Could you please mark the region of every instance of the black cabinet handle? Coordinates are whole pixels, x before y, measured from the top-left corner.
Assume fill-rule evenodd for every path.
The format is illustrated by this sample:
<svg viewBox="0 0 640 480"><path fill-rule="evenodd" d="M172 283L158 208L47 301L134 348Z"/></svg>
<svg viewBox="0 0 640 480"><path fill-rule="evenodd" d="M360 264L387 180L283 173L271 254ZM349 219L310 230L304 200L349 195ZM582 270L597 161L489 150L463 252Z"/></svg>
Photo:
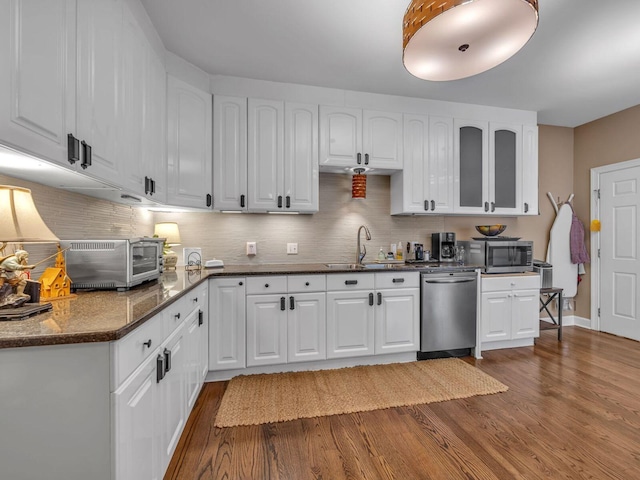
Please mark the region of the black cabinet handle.
<svg viewBox="0 0 640 480"><path fill-rule="evenodd" d="M269 288L269 284L267 282L265 285L265 288Z"/></svg>
<svg viewBox="0 0 640 480"><path fill-rule="evenodd" d="M240 286L244 285L243 284L243 282L241 281L237 284Z"/></svg>
<svg viewBox="0 0 640 480"><path fill-rule="evenodd" d="M245 206L245 196L243 193L240 197L240 206L244 208Z"/></svg>
<svg viewBox="0 0 640 480"><path fill-rule="evenodd" d="M369 163L369 155L367 152L365 155L365 165L368 165Z"/></svg>
<svg viewBox="0 0 640 480"><path fill-rule="evenodd" d="M283 312L285 309L285 297L281 297L280 302L280 307Z"/></svg>
<svg viewBox="0 0 640 480"><path fill-rule="evenodd" d="M291 202L290 197L288 194L286 197L286 205L285 203L286 208L290 208L291 206Z"/></svg>
<svg viewBox="0 0 640 480"><path fill-rule="evenodd" d="M381 305L382 303L382 295L379 291L377 294L377 305Z"/></svg>
<svg viewBox="0 0 640 480"><path fill-rule="evenodd" d="M356 280L346 280L345 283L345 285L357 285L358 281Z"/></svg>
<svg viewBox="0 0 640 480"><path fill-rule="evenodd" d="M528 203L525 202L524 205L524 212L527 213L528 213L529 207Z"/></svg>
<svg viewBox="0 0 640 480"><path fill-rule="evenodd" d="M362 158L360 157L362 157L361 153L357 153L357 163L359 166L362 162Z"/></svg>
<svg viewBox="0 0 640 480"><path fill-rule="evenodd" d="M153 179L151 179L151 195L155 194L156 192L155 184L156 184L155 180Z"/></svg>
<svg viewBox="0 0 640 480"><path fill-rule="evenodd" d="M484 211L487 212L489 211L489 204L488 202L484 202Z"/></svg>
<svg viewBox="0 0 640 480"><path fill-rule="evenodd" d="M145 176L145 195L148 194L149 194L151 188L150 184L150 180L151 180L149 177Z"/></svg>
<svg viewBox="0 0 640 480"><path fill-rule="evenodd" d="M427 211L429 210L429 205L428 200L424 200L424 210Z"/></svg>
<svg viewBox="0 0 640 480"><path fill-rule="evenodd" d="M179 320L181 316L181 315L182 314L178 313L174 315L175 319L178 319Z"/></svg>
<svg viewBox="0 0 640 480"><path fill-rule="evenodd" d="M305 285L308 286L311 284L308 282L306 282Z"/></svg>
<svg viewBox="0 0 640 480"><path fill-rule="evenodd" d="M143 342L143 346L144 345L148 348L150 348L152 344L152 340L151 339L147 340L149 341Z"/></svg>
<svg viewBox="0 0 640 480"><path fill-rule="evenodd" d="M198 325L201 326L202 326L204 322L204 318L203 311L201 310L199 310L198 315Z"/></svg>
<svg viewBox="0 0 640 480"><path fill-rule="evenodd" d="M431 210L435 211L435 201L433 200L431 200Z"/></svg>
<svg viewBox="0 0 640 480"><path fill-rule="evenodd" d="M197 296L196 298L195 296L192 300L193 302L197 302L198 300Z"/></svg>
<svg viewBox="0 0 640 480"><path fill-rule="evenodd" d="M495 202L491 202L491 212L494 212L495 210Z"/></svg>
<svg viewBox="0 0 640 480"><path fill-rule="evenodd" d="M211 207L212 205L212 196L211 194L207 194L206 197L206 205L207 207Z"/></svg>
<svg viewBox="0 0 640 480"><path fill-rule="evenodd" d="M82 169L86 169L87 167L92 165L92 147L83 140L81 143L83 151L83 159L81 165Z"/></svg>
<svg viewBox="0 0 640 480"><path fill-rule="evenodd" d="M290 310L294 310L295 308L295 304L294 297L292 296L289 297L290 305Z"/></svg>
<svg viewBox="0 0 640 480"><path fill-rule="evenodd" d="M165 358L162 354L158 354L156 362L156 379L158 384L164 377L166 372L165 371Z"/></svg>
<svg viewBox="0 0 640 480"><path fill-rule="evenodd" d="M403 278L394 278L392 281L392 283L404 283L405 279Z"/></svg>
<svg viewBox="0 0 640 480"><path fill-rule="evenodd" d="M168 373L171 369L171 350L165 348L163 354L164 352L165 364L165 373Z"/></svg>
<svg viewBox="0 0 640 480"><path fill-rule="evenodd" d="M373 293L369 293L369 305L372 306L374 305L374 295Z"/></svg>
<svg viewBox="0 0 640 480"><path fill-rule="evenodd" d="M283 200L282 196L280 195L279 195L277 200L277 204L278 208L282 208L283 204L282 200Z"/></svg>
<svg viewBox="0 0 640 480"><path fill-rule="evenodd" d="M79 139L75 138L73 134L69 133L68 136L68 160L70 164L75 164L75 162L80 160L80 143Z"/></svg>

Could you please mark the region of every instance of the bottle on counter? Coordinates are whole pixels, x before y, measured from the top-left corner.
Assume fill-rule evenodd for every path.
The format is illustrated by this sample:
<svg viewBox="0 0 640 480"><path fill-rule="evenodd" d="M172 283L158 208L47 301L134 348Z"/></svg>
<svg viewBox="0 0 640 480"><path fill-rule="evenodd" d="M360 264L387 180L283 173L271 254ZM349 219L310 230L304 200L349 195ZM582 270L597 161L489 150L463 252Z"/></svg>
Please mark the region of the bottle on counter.
<svg viewBox="0 0 640 480"><path fill-rule="evenodd" d="M386 259L386 255L383 248L384 247L380 247L380 249L378 253L377 259L380 260L384 260Z"/></svg>
<svg viewBox="0 0 640 480"><path fill-rule="evenodd" d="M402 242L398 242L396 252L396 260L403 260L404 256L403 255L404 250Z"/></svg>

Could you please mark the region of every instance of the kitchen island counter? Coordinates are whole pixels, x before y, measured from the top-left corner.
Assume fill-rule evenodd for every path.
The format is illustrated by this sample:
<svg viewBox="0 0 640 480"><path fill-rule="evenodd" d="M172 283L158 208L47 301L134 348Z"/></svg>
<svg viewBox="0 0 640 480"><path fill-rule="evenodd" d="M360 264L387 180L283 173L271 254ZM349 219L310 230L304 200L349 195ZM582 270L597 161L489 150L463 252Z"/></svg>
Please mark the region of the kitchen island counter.
<svg viewBox="0 0 640 480"><path fill-rule="evenodd" d="M112 291L79 291L70 298L52 300L52 310L22 320L0 321L0 348L7 348L78 343L107 342L120 339L147 321L193 288L211 277L233 276L280 275L350 273L367 273L395 271L416 271L425 265L408 264L396 266L391 270L336 268L330 268L325 264L261 264L257 265L229 265L221 268L187 271L179 267L176 271L166 272L156 281L146 283L123 292Z"/></svg>

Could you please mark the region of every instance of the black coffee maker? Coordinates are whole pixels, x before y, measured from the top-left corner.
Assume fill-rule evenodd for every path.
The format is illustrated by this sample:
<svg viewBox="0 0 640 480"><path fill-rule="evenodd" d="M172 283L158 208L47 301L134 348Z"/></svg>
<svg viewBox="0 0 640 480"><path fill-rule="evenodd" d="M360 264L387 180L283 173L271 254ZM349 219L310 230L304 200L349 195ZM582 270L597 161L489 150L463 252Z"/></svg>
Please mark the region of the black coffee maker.
<svg viewBox="0 0 640 480"><path fill-rule="evenodd" d="M432 259L441 262L451 262L455 261L455 257L456 237L454 232L440 232L432 234Z"/></svg>

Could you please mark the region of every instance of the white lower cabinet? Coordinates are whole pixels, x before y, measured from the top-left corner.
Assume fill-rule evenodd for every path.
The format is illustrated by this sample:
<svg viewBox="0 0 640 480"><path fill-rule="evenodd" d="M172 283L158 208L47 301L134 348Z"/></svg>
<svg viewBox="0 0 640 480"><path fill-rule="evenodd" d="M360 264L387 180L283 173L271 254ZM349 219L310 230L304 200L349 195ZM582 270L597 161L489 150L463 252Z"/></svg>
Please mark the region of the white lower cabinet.
<svg viewBox="0 0 640 480"><path fill-rule="evenodd" d="M202 286L198 286L140 327L112 345L111 350L114 365L112 403L113 422L114 468L116 480L153 480L162 478L176 447L204 380L208 365L206 353L208 337L204 328L207 322L206 314L208 286L206 282Z"/></svg>
<svg viewBox="0 0 640 480"><path fill-rule="evenodd" d="M481 281L481 334L482 350L486 350L516 346L531 345L534 338L539 337L539 275L508 276L502 275L493 276L483 275Z"/></svg>
<svg viewBox="0 0 640 480"><path fill-rule="evenodd" d="M419 272L386 272L373 274L347 274L331 275L328 279L327 308L327 358L337 358L417 351L419 347Z"/></svg>
<svg viewBox="0 0 640 480"><path fill-rule="evenodd" d="M287 319L286 292L270 295L247 295L247 366L267 365L285 363L287 362Z"/></svg>
<svg viewBox="0 0 640 480"><path fill-rule="evenodd" d="M287 354L287 363L322 360L326 358L326 292L296 293L290 291L289 304L287 331L288 335Z"/></svg>
<svg viewBox="0 0 640 480"><path fill-rule="evenodd" d="M224 277L209 279L209 370L213 371L246 368L246 306L245 302L246 288L246 279L242 277Z"/></svg>

